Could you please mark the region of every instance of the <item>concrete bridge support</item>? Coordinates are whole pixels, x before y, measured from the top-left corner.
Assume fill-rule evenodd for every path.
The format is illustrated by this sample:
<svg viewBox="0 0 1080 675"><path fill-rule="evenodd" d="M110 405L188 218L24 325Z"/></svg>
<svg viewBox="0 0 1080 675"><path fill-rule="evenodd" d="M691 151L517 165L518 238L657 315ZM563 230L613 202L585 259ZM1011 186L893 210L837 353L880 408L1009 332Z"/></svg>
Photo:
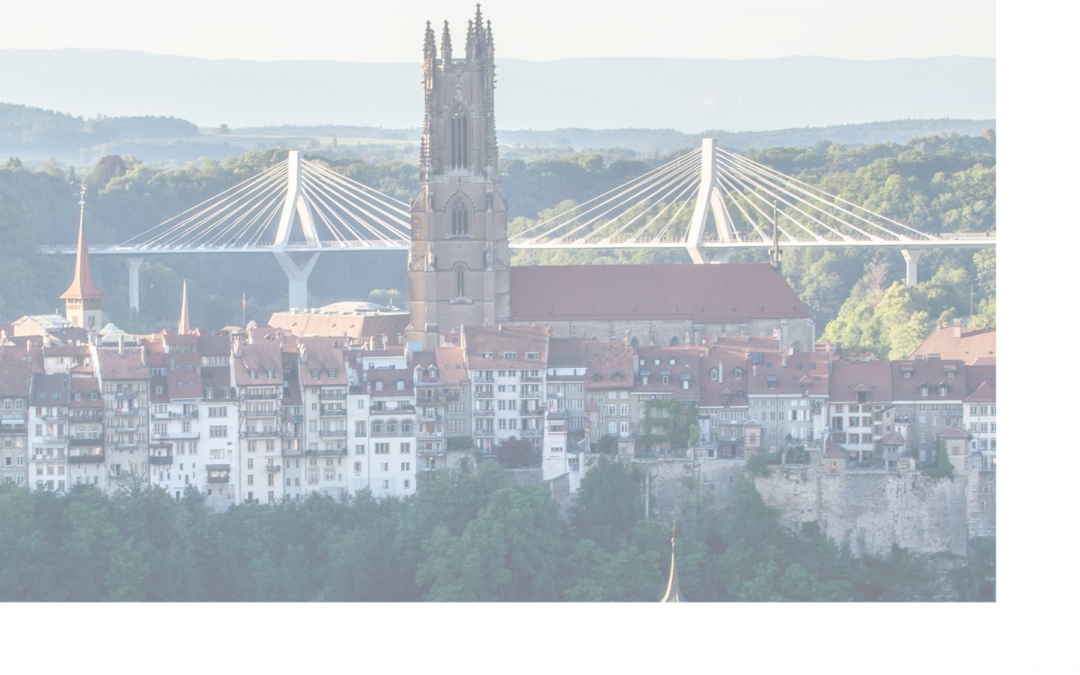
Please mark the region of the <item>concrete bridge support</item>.
<svg viewBox="0 0 1080 675"><path fill-rule="evenodd" d="M295 254L284 251L275 250L274 255L288 279L289 285L289 309L308 309L307 281L320 253L301 253Z"/></svg>
<svg viewBox="0 0 1080 675"><path fill-rule="evenodd" d="M907 249L900 249L906 263L906 282L909 287L914 287L918 282L918 271L917 264L922 252L921 250Z"/></svg>
<svg viewBox="0 0 1080 675"><path fill-rule="evenodd" d="M125 259L128 269L128 277L129 307L132 313L139 313L140 309L139 304L140 291L139 282L139 270L143 261L143 257L129 257Z"/></svg>

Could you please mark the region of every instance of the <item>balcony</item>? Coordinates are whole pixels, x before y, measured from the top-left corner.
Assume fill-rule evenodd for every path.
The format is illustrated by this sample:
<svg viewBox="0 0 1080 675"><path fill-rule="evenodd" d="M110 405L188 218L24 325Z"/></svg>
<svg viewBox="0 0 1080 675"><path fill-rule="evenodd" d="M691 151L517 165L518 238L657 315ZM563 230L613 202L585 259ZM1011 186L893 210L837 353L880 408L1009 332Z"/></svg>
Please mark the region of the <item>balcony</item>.
<svg viewBox="0 0 1080 675"><path fill-rule="evenodd" d="M277 438L280 433L276 430L250 430L242 433L242 438L248 439L257 438Z"/></svg>
<svg viewBox="0 0 1080 675"><path fill-rule="evenodd" d="M68 417L71 424L92 423L101 423L103 419L103 410L83 410L78 412L74 411L69 412Z"/></svg>
<svg viewBox="0 0 1080 675"><path fill-rule="evenodd" d="M284 457L300 457L304 455L304 451L299 448L286 447L282 449L282 453Z"/></svg>
<svg viewBox="0 0 1080 675"><path fill-rule="evenodd" d="M336 390L322 389L319 396L320 400L337 400L344 401L346 398L346 391L343 389Z"/></svg>
<svg viewBox="0 0 1080 675"><path fill-rule="evenodd" d="M520 381L525 382L531 382L538 383L542 381L542 375L529 376L523 375L520 377Z"/></svg>
<svg viewBox="0 0 1080 675"><path fill-rule="evenodd" d="M411 414L415 412L415 407L412 405L405 404L407 405L400 405L394 408L371 406L370 411L371 414L387 415L396 415Z"/></svg>
<svg viewBox="0 0 1080 675"><path fill-rule="evenodd" d="M494 437L494 429L477 429L473 431L473 436L478 437Z"/></svg>
<svg viewBox="0 0 1080 675"><path fill-rule="evenodd" d="M494 399L494 391L482 390L478 390L473 393L473 398L478 400L485 399Z"/></svg>
<svg viewBox="0 0 1080 675"><path fill-rule="evenodd" d="M346 410L344 406L321 406L320 413L322 417L342 417L346 416Z"/></svg>
<svg viewBox="0 0 1080 675"><path fill-rule="evenodd" d="M200 437L200 432L167 432L164 434L155 435L155 440L198 440Z"/></svg>
<svg viewBox="0 0 1080 675"><path fill-rule="evenodd" d="M303 452L305 455L313 457L334 457L347 455L347 448L342 447L340 448L329 448L318 450L313 450L309 449Z"/></svg>
<svg viewBox="0 0 1080 675"><path fill-rule="evenodd" d="M45 414L40 417L40 419L46 422L57 422L65 418L66 414L62 412L58 412L56 413Z"/></svg>
<svg viewBox="0 0 1080 675"><path fill-rule="evenodd" d="M42 442L49 444L64 444L67 440L67 436L64 434L47 434L42 437Z"/></svg>
<svg viewBox="0 0 1080 675"><path fill-rule="evenodd" d="M443 419L443 415L439 414L434 414L432 415L427 415L419 416L417 419L418 422L441 422Z"/></svg>
<svg viewBox="0 0 1080 675"><path fill-rule="evenodd" d="M173 462L173 456L170 454L166 454L164 455L153 455L149 457L149 463L152 465L171 465Z"/></svg>
<svg viewBox="0 0 1080 675"><path fill-rule="evenodd" d="M27 431L27 424L6 424L0 424L0 434L9 434L26 435Z"/></svg>
<svg viewBox="0 0 1080 675"><path fill-rule="evenodd" d="M275 408L266 409L256 408L257 409L243 411L244 416L249 417L265 418L276 417L279 415L279 410Z"/></svg>
<svg viewBox="0 0 1080 675"><path fill-rule="evenodd" d="M520 413L522 417L542 417L545 413L545 409L537 407L537 408L526 409L522 409Z"/></svg>
<svg viewBox="0 0 1080 675"><path fill-rule="evenodd" d="M33 461L46 462L62 462L66 460L66 457L62 454L56 454L36 453L31 456Z"/></svg>
<svg viewBox="0 0 1080 675"><path fill-rule="evenodd" d="M319 433L322 438L347 438L347 429L343 428L339 429L320 429Z"/></svg>
<svg viewBox="0 0 1080 675"><path fill-rule="evenodd" d="M275 464L273 465L267 465L265 470L269 473L278 473L282 470L282 465Z"/></svg>
<svg viewBox="0 0 1080 675"><path fill-rule="evenodd" d="M133 391L117 391L113 396L117 399L133 399L138 397L143 392Z"/></svg>
<svg viewBox="0 0 1080 675"><path fill-rule="evenodd" d="M280 395L276 392L272 392L270 393L245 393L241 396L241 400L277 400Z"/></svg>
<svg viewBox="0 0 1080 675"><path fill-rule="evenodd" d="M120 417L132 417L142 415L147 411L143 408L116 408L114 411L114 415Z"/></svg>
<svg viewBox="0 0 1080 675"><path fill-rule="evenodd" d="M156 421L181 420L191 420L198 419L199 415L198 410L194 410L184 413L170 412L162 414L152 414L152 419Z"/></svg>
<svg viewBox="0 0 1080 675"><path fill-rule="evenodd" d="M76 464L89 464L94 463L99 464L103 464L105 460L105 457L103 453L94 453L90 454L81 454L79 455L73 454L68 457L69 463Z"/></svg>
<svg viewBox="0 0 1080 675"><path fill-rule="evenodd" d="M69 437L68 441L69 445L74 446L101 446L104 442L104 436Z"/></svg>
<svg viewBox="0 0 1080 675"><path fill-rule="evenodd" d="M284 415L285 421L290 422L304 422L304 415L296 413L289 413Z"/></svg>
<svg viewBox="0 0 1080 675"><path fill-rule="evenodd" d="M482 410L477 410L473 411L474 416L485 417L490 417L494 416L495 410L493 409L484 409Z"/></svg>
<svg viewBox="0 0 1080 675"><path fill-rule="evenodd" d="M209 484L226 484L230 483L230 476L208 476L206 482Z"/></svg>
<svg viewBox="0 0 1080 675"><path fill-rule="evenodd" d="M417 440L442 440L444 437L444 433L441 431L427 432L419 431L416 435Z"/></svg>
<svg viewBox="0 0 1080 675"><path fill-rule="evenodd" d="M542 429L522 429L521 434L523 438L538 438L542 437L544 433Z"/></svg>

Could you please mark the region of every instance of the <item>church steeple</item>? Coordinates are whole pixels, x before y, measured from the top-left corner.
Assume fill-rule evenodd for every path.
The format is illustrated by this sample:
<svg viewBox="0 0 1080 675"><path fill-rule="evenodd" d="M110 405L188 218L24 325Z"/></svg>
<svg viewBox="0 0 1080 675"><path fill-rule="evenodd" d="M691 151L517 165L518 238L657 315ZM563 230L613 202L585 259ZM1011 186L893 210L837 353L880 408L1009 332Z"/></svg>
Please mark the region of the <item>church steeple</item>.
<svg viewBox="0 0 1080 675"><path fill-rule="evenodd" d="M177 334L180 335L186 335L191 332L188 307L186 284L186 280L183 281L182 299L180 315L178 323Z"/></svg>
<svg viewBox="0 0 1080 675"><path fill-rule="evenodd" d="M104 296L94 285L91 275L88 252L88 246L85 234L84 218L86 185L83 185L80 192L80 210L74 274L73 282L59 298L65 301L67 319L72 325L91 331L99 330L101 326L101 301Z"/></svg>
<svg viewBox="0 0 1080 675"><path fill-rule="evenodd" d="M672 552L669 580L666 592L661 602L684 602L679 586L676 566L675 551L675 537L676 527L673 521L671 542Z"/></svg>

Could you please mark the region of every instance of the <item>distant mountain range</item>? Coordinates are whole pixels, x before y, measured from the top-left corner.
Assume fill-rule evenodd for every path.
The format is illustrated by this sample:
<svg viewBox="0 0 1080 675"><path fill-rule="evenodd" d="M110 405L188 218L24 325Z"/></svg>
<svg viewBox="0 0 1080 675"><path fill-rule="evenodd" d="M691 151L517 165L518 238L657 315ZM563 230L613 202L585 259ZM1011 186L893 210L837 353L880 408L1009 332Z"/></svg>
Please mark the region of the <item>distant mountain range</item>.
<svg viewBox="0 0 1080 675"><path fill-rule="evenodd" d="M995 59L974 57L948 57L867 61L797 56L770 60L706 60L646 58L583 58L540 62L498 59L496 107L499 129L673 129L693 135L709 129L734 132L844 125L886 120L954 118L984 120L995 118ZM201 126L345 125L411 129L420 125L422 100L419 64L386 64L319 61L279 61L210 60L115 50L0 50L0 101L71 112L82 117L174 116Z"/></svg>

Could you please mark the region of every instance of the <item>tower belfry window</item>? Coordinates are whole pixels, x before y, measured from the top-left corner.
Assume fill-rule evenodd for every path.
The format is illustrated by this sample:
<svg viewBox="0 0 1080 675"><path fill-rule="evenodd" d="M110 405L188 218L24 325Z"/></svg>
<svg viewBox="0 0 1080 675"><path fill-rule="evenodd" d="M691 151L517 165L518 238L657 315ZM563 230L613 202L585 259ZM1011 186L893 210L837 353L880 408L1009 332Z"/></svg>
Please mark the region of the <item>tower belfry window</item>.
<svg viewBox="0 0 1080 675"><path fill-rule="evenodd" d="M456 297L465 297L465 269L464 265L458 265L455 269L456 291Z"/></svg>
<svg viewBox="0 0 1080 675"><path fill-rule="evenodd" d="M451 234L454 236L464 236L468 235L468 213L465 205L463 201L459 199L453 207L451 215Z"/></svg>
<svg viewBox="0 0 1080 675"><path fill-rule="evenodd" d="M467 138L468 116L463 107L459 106L452 111L450 121L450 167L452 169L468 169L468 147Z"/></svg>

